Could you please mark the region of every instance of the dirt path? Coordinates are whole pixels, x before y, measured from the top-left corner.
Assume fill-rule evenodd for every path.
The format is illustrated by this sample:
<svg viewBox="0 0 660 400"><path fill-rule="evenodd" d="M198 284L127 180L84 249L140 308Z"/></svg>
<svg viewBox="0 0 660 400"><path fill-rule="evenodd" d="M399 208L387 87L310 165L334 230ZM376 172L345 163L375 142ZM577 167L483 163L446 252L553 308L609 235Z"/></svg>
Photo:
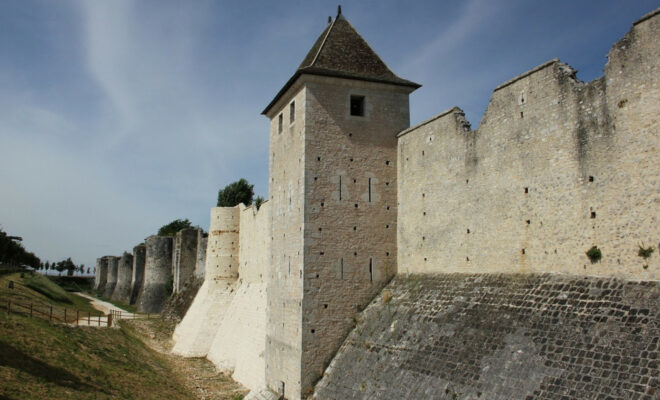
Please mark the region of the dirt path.
<svg viewBox="0 0 660 400"><path fill-rule="evenodd" d="M81 292L75 292L74 294L79 295L77 296L83 297L90 300L93 307L98 310L104 313L104 314L108 314L112 311L120 311L123 313L128 313L128 311L114 305L108 302L103 301L92 296Z"/></svg>
<svg viewBox="0 0 660 400"><path fill-rule="evenodd" d="M185 385L198 399L209 400L240 400L250 391L223 373L218 372L214 365L205 358L185 358L177 355L173 355L170 351L173 345L171 338L175 323L159 319L125 320L122 325L134 330L148 346L162 354L169 362L175 374L181 378Z"/></svg>

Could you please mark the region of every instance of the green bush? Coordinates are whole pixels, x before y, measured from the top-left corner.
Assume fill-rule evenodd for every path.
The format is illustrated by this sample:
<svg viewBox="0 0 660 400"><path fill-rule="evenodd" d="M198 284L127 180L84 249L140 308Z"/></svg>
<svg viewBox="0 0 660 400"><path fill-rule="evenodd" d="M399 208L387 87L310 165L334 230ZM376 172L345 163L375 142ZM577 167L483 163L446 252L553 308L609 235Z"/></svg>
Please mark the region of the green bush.
<svg viewBox="0 0 660 400"><path fill-rule="evenodd" d="M593 264L600 261L602 257L602 253L600 249L599 249L594 244L586 253L587 257L588 257L592 264Z"/></svg>
<svg viewBox="0 0 660 400"><path fill-rule="evenodd" d="M643 245L639 245L638 256L643 257L641 258L647 259L651 256L654 251L654 248L651 246L644 248Z"/></svg>

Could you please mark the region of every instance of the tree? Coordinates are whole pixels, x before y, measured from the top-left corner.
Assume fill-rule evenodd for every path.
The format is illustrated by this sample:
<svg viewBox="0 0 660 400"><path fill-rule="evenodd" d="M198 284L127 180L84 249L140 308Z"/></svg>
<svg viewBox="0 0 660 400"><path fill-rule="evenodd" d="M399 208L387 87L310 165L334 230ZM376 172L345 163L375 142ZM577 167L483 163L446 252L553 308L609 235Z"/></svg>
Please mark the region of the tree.
<svg viewBox="0 0 660 400"><path fill-rule="evenodd" d="M219 207L233 207L241 203L247 206L252 204L254 193L254 185L250 185L244 178L239 180L228 185L223 189L219 191L217 205Z"/></svg>
<svg viewBox="0 0 660 400"><path fill-rule="evenodd" d="M179 231L185 228L191 227L191 222L187 219L183 220L177 219L161 227L158 232L158 236L173 236Z"/></svg>

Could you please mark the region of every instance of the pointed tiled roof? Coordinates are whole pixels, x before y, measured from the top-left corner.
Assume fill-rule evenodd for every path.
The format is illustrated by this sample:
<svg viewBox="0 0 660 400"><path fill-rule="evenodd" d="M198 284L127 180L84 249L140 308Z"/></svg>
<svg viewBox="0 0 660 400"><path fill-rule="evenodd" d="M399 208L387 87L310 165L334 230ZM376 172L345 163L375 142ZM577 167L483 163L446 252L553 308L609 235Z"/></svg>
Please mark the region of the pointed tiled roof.
<svg viewBox="0 0 660 400"><path fill-rule="evenodd" d="M326 27L291 78L268 105L261 114L265 114L293 84L300 75L307 74L329 76L391 84L410 87L414 89L418 88L422 85L400 78L394 74L340 12L337 17Z"/></svg>

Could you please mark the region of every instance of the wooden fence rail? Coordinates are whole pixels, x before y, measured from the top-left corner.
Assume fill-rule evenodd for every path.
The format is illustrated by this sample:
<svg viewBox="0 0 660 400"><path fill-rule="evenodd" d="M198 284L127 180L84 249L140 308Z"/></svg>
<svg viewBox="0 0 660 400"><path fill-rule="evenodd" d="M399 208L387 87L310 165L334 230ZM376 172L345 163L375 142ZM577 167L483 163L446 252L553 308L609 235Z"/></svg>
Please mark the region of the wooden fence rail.
<svg viewBox="0 0 660 400"><path fill-rule="evenodd" d="M139 314L116 310L111 310L109 314L97 313L75 309L71 309L40 305L32 303L26 304L10 300L0 302L0 308L4 308L8 314L22 314L31 317L35 317L47 320L52 323L57 323L74 324L78 326L102 326L111 327L114 320L123 319L147 319L160 316L157 314Z"/></svg>
<svg viewBox="0 0 660 400"><path fill-rule="evenodd" d="M44 319L50 322L80 325L95 326L111 326L112 316L101 313L93 313L89 311L85 311L76 309L61 308L50 306L45 306L32 303L26 304L10 300L0 303L0 308L4 308L8 314L21 314L33 317Z"/></svg>

